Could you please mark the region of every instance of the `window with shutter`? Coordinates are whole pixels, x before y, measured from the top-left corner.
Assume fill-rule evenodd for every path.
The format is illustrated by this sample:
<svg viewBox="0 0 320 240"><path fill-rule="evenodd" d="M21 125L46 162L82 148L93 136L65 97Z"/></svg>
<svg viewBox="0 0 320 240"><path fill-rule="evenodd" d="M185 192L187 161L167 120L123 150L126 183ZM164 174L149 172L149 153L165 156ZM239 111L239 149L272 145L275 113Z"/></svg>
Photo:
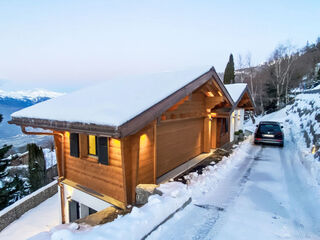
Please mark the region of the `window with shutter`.
<svg viewBox="0 0 320 240"><path fill-rule="evenodd" d="M71 133L70 136L70 155L74 157L79 157L79 134L75 133Z"/></svg>
<svg viewBox="0 0 320 240"><path fill-rule="evenodd" d="M105 137L98 137L97 139L98 147L98 151L97 149L98 155L98 162L102 164L108 165L109 159L108 160L109 154L108 155L109 147L109 138Z"/></svg>

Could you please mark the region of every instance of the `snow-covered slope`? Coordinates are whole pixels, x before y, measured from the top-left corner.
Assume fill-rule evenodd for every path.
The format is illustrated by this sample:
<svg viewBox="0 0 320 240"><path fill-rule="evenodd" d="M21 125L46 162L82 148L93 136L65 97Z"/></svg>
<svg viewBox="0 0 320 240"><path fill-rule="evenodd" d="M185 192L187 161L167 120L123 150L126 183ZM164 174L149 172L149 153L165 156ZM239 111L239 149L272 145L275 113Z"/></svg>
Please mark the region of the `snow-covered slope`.
<svg viewBox="0 0 320 240"><path fill-rule="evenodd" d="M256 119L256 125L261 121L278 121L289 124L290 129L290 135L284 136L287 138L293 138L299 147L302 155L302 159L304 159L304 164L316 181L320 184L320 93L306 93L297 95L293 103L278 111L264 116L258 116ZM245 128L251 131L255 131L255 125L250 122L245 123Z"/></svg>

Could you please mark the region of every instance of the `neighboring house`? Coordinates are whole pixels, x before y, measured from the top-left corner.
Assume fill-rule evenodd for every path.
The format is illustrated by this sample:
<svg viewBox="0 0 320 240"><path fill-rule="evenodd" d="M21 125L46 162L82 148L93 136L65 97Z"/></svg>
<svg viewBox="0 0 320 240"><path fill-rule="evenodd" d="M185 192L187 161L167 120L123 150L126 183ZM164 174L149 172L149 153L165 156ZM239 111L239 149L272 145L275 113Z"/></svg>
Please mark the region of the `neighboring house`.
<svg viewBox="0 0 320 240"><path fill-rule="evenodd" d="M240 130L243 130L244 116L245 111L253 111L254 109L254 103L252 98L248 87L246 83L237 83L233 84L225 84L225 86L232 98L234 103L234 109L230 117L230 142L234 142L234 133Z"/></svg>
<svg viewBox="0 0 320 240"><path fill-rule="evenodd" d="M123 208L135 203L135 189L138 184L156 184L158 178L163 175L202 153L210 152L210 148L215 148L229 142L229 121L234 103L213 67L209 69L195 69L183 72L166 73L144 77L131 77L108 82L40 103L12 114L11 123L19 125L26 134L49 134L36 132L27 132L25 127L33 127L53 130L58 164L62 222L69 222L105 208L111 204Z"/></svg>

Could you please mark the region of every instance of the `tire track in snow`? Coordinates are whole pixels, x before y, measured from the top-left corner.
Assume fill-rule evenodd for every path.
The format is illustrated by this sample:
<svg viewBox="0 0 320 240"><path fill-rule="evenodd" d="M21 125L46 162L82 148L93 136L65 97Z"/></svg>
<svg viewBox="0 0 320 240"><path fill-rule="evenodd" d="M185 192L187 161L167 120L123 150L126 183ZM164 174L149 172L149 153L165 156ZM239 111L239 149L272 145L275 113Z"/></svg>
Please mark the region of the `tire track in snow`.
<svg viewBox="0 0 320 240"><path fill-rule="evenodd" d="M218 188L214 191L214 195L209 195L212 196L211 202L207 203L192 202L195 204L189 206L166 223L159 227L160 228L147 239L204 239L212 229L220 220L224 213L226 208L239 196L245 184L248 180L252 167L260 158L259 155L263 147L251 145L247 150L249 154L253 154L253 157L247 157L242 161L233 167L233 171L220 182Z"/></svg>

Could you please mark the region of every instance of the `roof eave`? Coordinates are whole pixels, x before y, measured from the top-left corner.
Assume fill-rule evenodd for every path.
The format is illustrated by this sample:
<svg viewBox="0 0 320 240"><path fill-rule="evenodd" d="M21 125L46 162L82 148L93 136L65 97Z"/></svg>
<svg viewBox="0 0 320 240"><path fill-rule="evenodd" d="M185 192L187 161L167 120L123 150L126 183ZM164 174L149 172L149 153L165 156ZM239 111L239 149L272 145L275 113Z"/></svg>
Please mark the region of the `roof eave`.
<svg viewBox="0 0 320 240"><path fill-rule="evenodd" d="M255 108L255 104L252 97L251 93L248 87L248 85L247 85L242 92L240 96L234 104L233 110L237 108L239 103L240 103L241 100L245 93L247 92L249 97L252 104L253 111Z"/></svg>
<svg viewBox="0 0 320 240"><path fill-rule="evenodd" d="M120 133L118 131L117 127L113 126L102 125L94 124L90 124L78 122L72 122L52 120L41 119L31 118L24 118L12 117L12 120L7 123L22 126L47 129L59 131L69 131L73 132L91 134L100 135L118 138L120 137Z"/></svg>

